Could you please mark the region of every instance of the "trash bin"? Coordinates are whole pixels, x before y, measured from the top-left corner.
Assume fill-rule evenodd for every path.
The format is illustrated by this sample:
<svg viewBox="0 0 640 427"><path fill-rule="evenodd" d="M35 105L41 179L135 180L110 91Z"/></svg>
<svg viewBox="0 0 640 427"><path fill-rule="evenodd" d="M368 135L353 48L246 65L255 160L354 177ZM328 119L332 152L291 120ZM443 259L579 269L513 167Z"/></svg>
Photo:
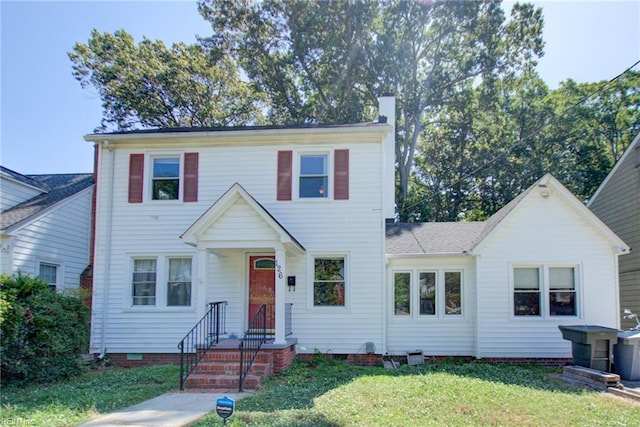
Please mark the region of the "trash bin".
<svg viewBox="0 0 640 427"><path fill-rule="evenodd" d="M572 351L573 363L576 365L606 372L611 372L611 368L613 351L613 347L617 342L617 338L618 330L606 327L593 325L559 325L561 331L564 339L572 342Z"/></svg>
<svg viewBox="0 0 640 427"><path fill-rule="evenodd" d="M614 345L614 359L616 371L622 379L635 381L640 379L640 330L631 330L618 333L618 337L617 344Z"/></svg>

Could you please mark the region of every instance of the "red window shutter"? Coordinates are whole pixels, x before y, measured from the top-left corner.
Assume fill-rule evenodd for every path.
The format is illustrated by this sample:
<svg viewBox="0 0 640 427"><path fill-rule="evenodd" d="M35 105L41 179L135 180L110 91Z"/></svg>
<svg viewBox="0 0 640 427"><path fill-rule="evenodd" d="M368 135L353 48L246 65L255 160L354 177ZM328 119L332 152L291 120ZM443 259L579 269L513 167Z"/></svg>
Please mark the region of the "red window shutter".
<svg viewBox="0 0 640 427"><path fill-rule="evenodd" d="M184 171L183 194L183 202L196 202L198 198L198 175L199 153L184 153Z"/></svg>
<svg viewBox="0 0 640 427"><path fill-rule="evenodd" d="M129 173L128 199L129 203L142 203L143 193L143 181L144 159L144 154L130 154Z"/></svg>
<svg viewBox="0 0 640 427"><path fill-rule="evenodd" d="M277 170L277 200L291 200L292 196L292 151L278 151Z"/></svg>
<svg viewBox="0 0 640 427"><path fill-rule="evenodd" d="M342 149L340 150L335 150L334 155L334 200L349 200L349 149Z"/></svg>

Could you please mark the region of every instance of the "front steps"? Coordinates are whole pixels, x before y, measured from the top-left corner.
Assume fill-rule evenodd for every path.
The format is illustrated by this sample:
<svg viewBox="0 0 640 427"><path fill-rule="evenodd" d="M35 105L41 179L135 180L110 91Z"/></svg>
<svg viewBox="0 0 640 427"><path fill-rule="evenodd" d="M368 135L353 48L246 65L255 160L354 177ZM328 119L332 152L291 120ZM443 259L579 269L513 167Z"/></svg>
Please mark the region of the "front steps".
<svg viewBox="0 0 640 427"><path fill-rule="evenodd" d="M185 381L185 392L238 392L239 388L240 353L238 340L224 340L209 349L202 359ZM279 372L291 364L295 355L295 340L288 340L287 344L281 345L275 345L268 343L263 345L243 382L243 391L258 390L263 383L271 374Z"/></svg>
<svg viewBox="0 0 640 427"><path fill-rule="evenodd" d="M186 380L185 385L185 391L211 391L238 392L239 388L240 353L239 349L222 349L212 348L205 354L203 358ZM273 355L261 349L243 382L243 390L257 390L265 379L273 373Z"/></svg>

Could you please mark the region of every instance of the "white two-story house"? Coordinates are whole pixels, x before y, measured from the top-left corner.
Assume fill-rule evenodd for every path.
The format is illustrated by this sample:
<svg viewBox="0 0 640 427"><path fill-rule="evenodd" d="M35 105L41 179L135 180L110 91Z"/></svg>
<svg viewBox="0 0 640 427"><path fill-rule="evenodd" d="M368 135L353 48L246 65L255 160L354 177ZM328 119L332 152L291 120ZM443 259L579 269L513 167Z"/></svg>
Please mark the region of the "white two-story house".
<svg viewBox="0 0 640 427"><path fill-rule="evenodd" d="M629 248L552 177L547 175L485 223L394 224L395 108L393 96L380 98L380 121L353 125L145 130L84 136L99 147L91 347L90 352L137 361L175 361L178 341L203 317L210 303L226 301L225 336L242 336L260 306L267 306L267 326L275 345L292 345L300 353L399 355L418 348L428 355L455 355L485 358L571 358L571 344L563 340L557 325L594 323L611 327L618 327L617 257Z"/></svg>

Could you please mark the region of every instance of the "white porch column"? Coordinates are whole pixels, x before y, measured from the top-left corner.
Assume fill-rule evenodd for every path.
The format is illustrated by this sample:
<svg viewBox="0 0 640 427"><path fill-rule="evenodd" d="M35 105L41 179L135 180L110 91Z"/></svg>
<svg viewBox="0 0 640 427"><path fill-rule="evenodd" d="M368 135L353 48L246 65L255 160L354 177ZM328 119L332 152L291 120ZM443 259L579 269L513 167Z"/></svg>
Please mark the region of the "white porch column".
<svg viewBox="0 0 640 427"><path fill-rule="evenodd" d="M202 318L208 309L207 292L207 286L208 254L206 249L198 248L197 271L197 292L195 293L194 304L196 304L196 311L198 319Z"/></svg>
<svg viewBox="0 0 640 427"><path fill-rule="evenodd" d="M286 253L284 249L276 249L275 289L275 339L274 344L286 344L285 331L285 307L286 267Z"/></svg>

